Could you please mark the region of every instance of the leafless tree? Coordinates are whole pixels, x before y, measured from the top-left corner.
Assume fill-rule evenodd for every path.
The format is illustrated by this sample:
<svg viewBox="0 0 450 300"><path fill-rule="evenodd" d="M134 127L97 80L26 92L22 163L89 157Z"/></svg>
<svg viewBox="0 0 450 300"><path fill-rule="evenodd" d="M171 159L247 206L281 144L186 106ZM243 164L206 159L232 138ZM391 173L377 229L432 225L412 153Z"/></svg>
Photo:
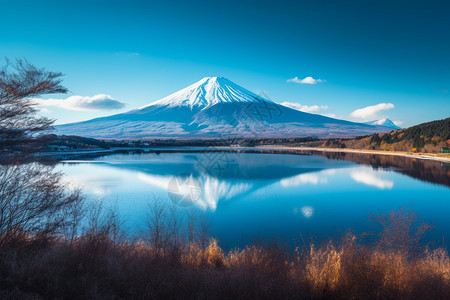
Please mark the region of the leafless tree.
<svg viewBox="0 0 450 300"><path fill-rule="evenodd" d="M46 237L60 233L63 234L63 229L70 225L73 220L66 218L66 210L82 199L79 191L69 189L66 185L61 182L61 174L54 172L52 167L46 166L36 163L12 165L0 165L0 247L12 242L25 235L31 239L38 237Z"/></svg>
<svg viewBox="0 0 450 300"><path fill-rule="evenodd" d="M168 211L166 203L161 199L157 197L153 197L153 199L148 205L149 207L147 212L146 227L146 235L149 243L154 249L156 254L164 254L168 245L169 234L168 217Z"/></svg>
<svg viewBox="0 0 450 300"><path fill-rule="evenodd" d="M65 221L65 226L63 226L63 234L66 240L69 244L73 244L77 238L82 234L82 226L83 222L86 218L87 208L86 204L80 190L74 190L73 193L74 199L69 203L65 206L63 212L63 217Z"/></svg>
<svg viewBox="0 0 450 300"><path fill-rule="evenodd" d="M378 246L384 249L392 249L401 250L412 254L416 254L420 246L420 242L426 232L430 230L431 226L425 223L419 224L417 221L417 215L411 211L407 211L404 207L396 211L392 211L386 215L381 215L372 217L378 224L382 226L382 231L378 234Z"/></svg>
<svg viewBox="0 0 450 300"><path fill-rule="evenodd" d="M26 60L18 59L15 63L11 63L8 59L4 65L0 67L0 151L4 151L8 149L16 149L21 150L28 146L33 137L50 129L53 121L47 118L36 116L37 109L36 104L31 98L41 96L45 94L66 93L67 89L61 85L63 74L58 72L51 72L33 65Z"/></svg>
<svg viewBox="0 0 450 300"><path fill-rule="evenodd" d="M76 223L80 221L81 216L75 214L70 217L70 209L80 209L83 198L78 190L70 189L62 180L62 174L54 171L53 167L37 163L24 163L24 152L37 134L50 129L53 121L43 117L36 116L36 103L30 99L45 94L66 93L67 89L61 85L62 74L57 72L50 72L19 59L14 64L7 60L5 65L0 68L0 158L2 158L0 165L0 247L13 241L17 241L20 236L22 241L31 240L37 237L47 237L65 233L70 227L72 232L70 239L73 240L76 233ZM17 150L13 156L9 155L5 157L5 151Z"/></svg>

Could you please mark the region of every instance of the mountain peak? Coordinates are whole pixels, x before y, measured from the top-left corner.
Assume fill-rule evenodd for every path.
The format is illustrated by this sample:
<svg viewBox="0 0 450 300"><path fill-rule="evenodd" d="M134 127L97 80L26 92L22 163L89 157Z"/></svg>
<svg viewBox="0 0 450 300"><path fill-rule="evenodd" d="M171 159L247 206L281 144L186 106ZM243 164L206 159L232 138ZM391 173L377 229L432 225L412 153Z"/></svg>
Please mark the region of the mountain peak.
<svg viewBox="0 0 450 300"><path fill-rule="evenodd" d="M364 123L367 124L377 126L382 126L394 129L401 129L399 126L395 125L395 123L389 119L387 118L382 118L384 119L376 120Z"/></svg>
<svg viewBox="0 0 450 300"><path fill-rule="evenodd" d="M212 76L214 77L205 77L201 80L206 80L217 81L223 79L228 80L224 77Z"/></svg>
<svg viewBox="0 0 450 300"><path fill-rule="evenodd" d="M259 102L263 101L270 102L269 100L263 98L225 78L226 77L204 77L203 79L185 88L162 99L140 108L143 109L152 106L165 106L174 107L181 106L193 108L195 107L202 108L210 107L219 103L242 103Z"/></svg>

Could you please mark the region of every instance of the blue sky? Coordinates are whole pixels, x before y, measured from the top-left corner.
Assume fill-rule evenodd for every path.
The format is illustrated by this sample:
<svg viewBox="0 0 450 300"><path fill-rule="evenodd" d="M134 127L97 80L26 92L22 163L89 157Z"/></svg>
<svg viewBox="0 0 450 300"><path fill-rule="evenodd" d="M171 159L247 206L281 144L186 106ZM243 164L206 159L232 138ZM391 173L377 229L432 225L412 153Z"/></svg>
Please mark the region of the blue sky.
<svg viewBox="0 0 450 300"><path fill-rule="evenodd" d="M287 102L302 110L358 121L386 117L400 122L403 127L450 116L450 1L382 1L171 1L56 1L0 0L0 56L10 58L27 58L31 63L65 73L64 84L71 92L67 95L52 95L58 99L73 98L64 105L58 100L45 107L42 113L63 123L112 114L136 108L157 100L208 76L223 76L255 92L263 92L276 102ZM80 107L78 103L91 103L94 96L105 105ZM306 77L324 80L315 84L300 83ZM369 106L375 106L357 114L351 112ZM112 105L116 99L125 105ZM297 82L287 82L297 76Z"/></svg>

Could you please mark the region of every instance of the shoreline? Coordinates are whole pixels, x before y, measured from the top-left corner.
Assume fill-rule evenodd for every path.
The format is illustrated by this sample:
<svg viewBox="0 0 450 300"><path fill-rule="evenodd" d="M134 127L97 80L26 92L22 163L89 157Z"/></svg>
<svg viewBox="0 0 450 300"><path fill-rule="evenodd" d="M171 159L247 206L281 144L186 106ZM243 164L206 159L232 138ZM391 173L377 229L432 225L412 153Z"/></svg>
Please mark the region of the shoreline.
<svg viewBox="0 0 450 300"><path fill-rule="evenodd" d="M117 151L126 151L141 150L146 152L149 151L176 151L177 149L186 151L187 150L194 152L199 152L207 150L214 151L242 151L267 150L284 151L288 150L303 151L328 152L354 153L361 154L366 154L385 155L406 157L416 159L439 161L446 163L450 163L450 157L441 157L431 154L420 153L412 154L414 153L403 152L359 149L341 148L306 147L296 146L270 145L250 147L242 146L237 147L227 146L218 147L216 146L209 146L201 147L197 146L193 147L189 146L161 147L131 147L91 150L83 149L71 151L51 152L39 152L37 156L57 156L95 154L104 154L113 153Z"/></svg>
<svg viewBox="0 0 450 300"><path fill-rule="evenodd" d="M311 147L301 147L279 146L257 146L256 148L260 149L287 150L309 151L326 152L335 152L352 153L367 154L384 155L399 156L411 158L429 160L433 160L443 162L450 163L450 157L443 157L435 156L431 154L418 153L414 154L406 152L389 151L375 150L357 149L343 148L333 148Z"/></svg>

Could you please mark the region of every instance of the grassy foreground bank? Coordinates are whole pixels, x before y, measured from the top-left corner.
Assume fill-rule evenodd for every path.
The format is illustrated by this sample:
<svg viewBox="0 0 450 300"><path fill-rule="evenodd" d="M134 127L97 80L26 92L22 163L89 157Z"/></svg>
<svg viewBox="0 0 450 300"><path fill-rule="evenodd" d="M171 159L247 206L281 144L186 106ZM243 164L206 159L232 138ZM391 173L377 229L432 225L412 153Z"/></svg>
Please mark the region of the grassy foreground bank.
<svg viewBox="0 0 450 300"><path fill-rule="evenodd" d="M278 245L255 246L224 252L215 239L207 239L198 235L186 241L163 224L152 222L153 226L147 237L132 242L118 238L115 222L97 227L72 240L61 237L33 238L25 233L17 235L0 248L0 298L5 299L113 299L129 298L150 299L450 299L450 258L443 248L432 250L418 246L418 240L427 227L414 227L414 217L401 211L383 218L384 230L377 235L376 243L368 244L360 243L359 237L348 233L339 244L331 241L318 246L310 244L291 251Z"/></svg>

